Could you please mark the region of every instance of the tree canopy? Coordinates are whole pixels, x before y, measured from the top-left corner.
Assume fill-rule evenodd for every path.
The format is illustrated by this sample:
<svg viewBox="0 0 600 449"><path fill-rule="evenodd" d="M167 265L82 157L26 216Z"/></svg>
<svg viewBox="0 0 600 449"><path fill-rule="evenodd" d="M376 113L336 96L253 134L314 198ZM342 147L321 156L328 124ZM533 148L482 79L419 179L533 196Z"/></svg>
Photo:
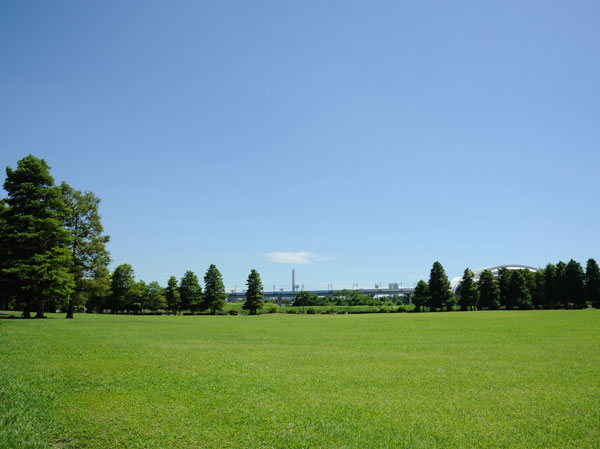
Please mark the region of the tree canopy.
<svg viewBox="0 0 600 449"><path fill-rule="evenodd" d="M262 308L262 302L264 298L263 285L259 273L254 269L252 269L248 277L247 281L246 300L243 305L243 309L248 310L250 314L256 314L259 309Z"/></svg>
<svg viewBox="0 0 600 449"><path fill-rule="evenodd" d="M64 227L70 231L72 238L70 247L72 259L72 271L75 283L75 287L67 308L67 318L73 318L74 306L84 304L89 297L97 293L96 289L103 288L94 281L97 271L102 267L106 267L110 261L110 257L106 245L110 239L108 235L103 235L103 227L100 220L99 207L100 199L91 192L82 192L74 189L63 181L60 186L63 200L71 212L65 217Z"/></svg>
<svg viewBox="0 0 600 449"><path fill-rule="evenodd" d="M205 288L204 301L205 309L209 309L212 314L216 314L223 309L227 296L221 274L215 265L211 263L206 273L204 279Z"/></svg>
<svg viewBox="0 0 600 449"><path fill-rule="evenodd" d="M474 281L474 275L472 271L468 268L466 268L463 275L460 289L458 303L461 310L465 311L470 308L472 309L476 308L478 291Z"/></svg>
<svg viewBox="0 0 600 449"><path fill-rule="evenodd" d="M180 282L179 288L180 304L181 309L188 310L193 314L202 308L202 302L203 298L202 294L202 290L199 284L198 278L193 271L188 270L185 273Z"/></svg>
<svg viewBox="0 0 600 449"><path fill-rule="evenodd" d="M586 295L592 306L596 308L600 308L600 269L597 262L591 258L587 261L586 268L586 272L585 276L586 282Z"/></svg>
<svg viewBox="0 0 600 449"><path fill-rule="evenodd" d="M44 303L61 306L66 304L75 287L72 269L73 263L70 247L73 239L70 232L63 225L71 212L63 200L60 188L54 185L54 180L50 173L50 168L44 160L30 155L18 161L17 170L7 167L4 188L8 194L6 201L8 208L2 214L4 218L2 276L5 286L23 308L25 317L29 317L34 304L36 308L36 318L44 318Z"/></svg>
<svg viewBox="0 0 600 449"><path fill-rule="evenodd" d="M420 280L417 284L413 293L412 297L412 301L415 306L417 312L421 311L421 309L425 307L430 301L428 284L424 281Z"/></svg>
<svg viewBox="0 0 600 449"><path fill-rule="evenodd" d="M168 281L168 283L165 294L167 306L170 311L175 314L179 312L180 308L180 295L179 288L177 280L175 276L171 276Z"/></svg>
<svg viewBox="0 0 600 449"><path fill-rule="evenodd" d="M492 310L497 309L500 305L500 292L497 280L489 270L484 270L480 275L478 284L479 290L479 295L478 308Z"/></svg>
<svg viewBox="0 0 600 449"><path fill-rule="evenodd" d="M430 272L430 276L428 284L429 296L429 303L428 305L432 311L436 311L439 307L440 311L444 307L448 308L452 300L453 295L450 289L450 283L443 267L440 262L435 261Z"/></svg>

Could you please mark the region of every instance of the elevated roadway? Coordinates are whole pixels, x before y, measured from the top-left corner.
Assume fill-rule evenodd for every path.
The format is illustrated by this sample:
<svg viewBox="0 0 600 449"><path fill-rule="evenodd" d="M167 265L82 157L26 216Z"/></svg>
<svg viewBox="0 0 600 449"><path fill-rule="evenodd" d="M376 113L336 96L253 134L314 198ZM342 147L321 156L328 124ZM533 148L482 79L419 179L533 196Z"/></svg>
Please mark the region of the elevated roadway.
<svg viewBox="0 0 600 449"><path fill-rule="evenodd" d="M384 288L348 289L348 291L357 291L363 294L375 297L380 296L403 296L409 299L415 288L406 288L395 288L397 289ZM294 299L300 291L264 291L264 299L278 299L287 300ZM245 301L245 291L241 292L231 292L227 293L228 301ZM320 297L331 296L335 293L343 290L302 290L315 294Z"/></svg>

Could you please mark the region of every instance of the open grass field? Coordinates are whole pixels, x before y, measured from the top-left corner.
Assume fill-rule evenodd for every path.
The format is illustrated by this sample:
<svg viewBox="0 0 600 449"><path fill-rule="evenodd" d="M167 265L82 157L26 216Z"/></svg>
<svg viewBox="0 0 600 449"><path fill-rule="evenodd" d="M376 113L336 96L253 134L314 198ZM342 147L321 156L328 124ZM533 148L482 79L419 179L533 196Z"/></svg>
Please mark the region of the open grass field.
<svg viewBox="0 0 600 449"><path fill-rule="evenodd" d="M211 316L134 316L76 315L75 320L65 320L60 314L45 320L0 320L0 448L431 448L600 448L600 310L578 311L512 311L414 314Z"/></svg>

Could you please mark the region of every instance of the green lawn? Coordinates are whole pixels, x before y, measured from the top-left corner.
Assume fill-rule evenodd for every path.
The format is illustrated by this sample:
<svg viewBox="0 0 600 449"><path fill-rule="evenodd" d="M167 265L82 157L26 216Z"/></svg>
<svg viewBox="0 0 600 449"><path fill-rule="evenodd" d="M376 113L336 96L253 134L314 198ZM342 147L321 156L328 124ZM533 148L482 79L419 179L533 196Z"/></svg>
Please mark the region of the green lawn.
<svg viewBox="0 0 600 449"><path fill-rule="evenodd" d="M367 448L600 448L600 310L576 311L514 311L412 314L213 316L135 316L79 315L72 321L53 314L46 320L0 320L0 448L9 448Z"/></svg>

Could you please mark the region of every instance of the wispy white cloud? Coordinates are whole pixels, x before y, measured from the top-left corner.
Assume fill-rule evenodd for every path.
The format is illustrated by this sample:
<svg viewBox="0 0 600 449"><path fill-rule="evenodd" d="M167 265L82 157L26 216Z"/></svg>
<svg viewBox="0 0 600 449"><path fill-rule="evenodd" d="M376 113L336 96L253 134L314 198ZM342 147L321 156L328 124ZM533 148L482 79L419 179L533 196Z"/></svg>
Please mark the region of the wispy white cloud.
<svg viewBox="0 0 600 449"><path fill-rule="evenodd" d="M310 264L316 261L326 261L332 259L325 257L309 252L303 251L299 251L297 252L273 252L265 253L265 258L269 261L277 263L290 264Z"/></svg>

